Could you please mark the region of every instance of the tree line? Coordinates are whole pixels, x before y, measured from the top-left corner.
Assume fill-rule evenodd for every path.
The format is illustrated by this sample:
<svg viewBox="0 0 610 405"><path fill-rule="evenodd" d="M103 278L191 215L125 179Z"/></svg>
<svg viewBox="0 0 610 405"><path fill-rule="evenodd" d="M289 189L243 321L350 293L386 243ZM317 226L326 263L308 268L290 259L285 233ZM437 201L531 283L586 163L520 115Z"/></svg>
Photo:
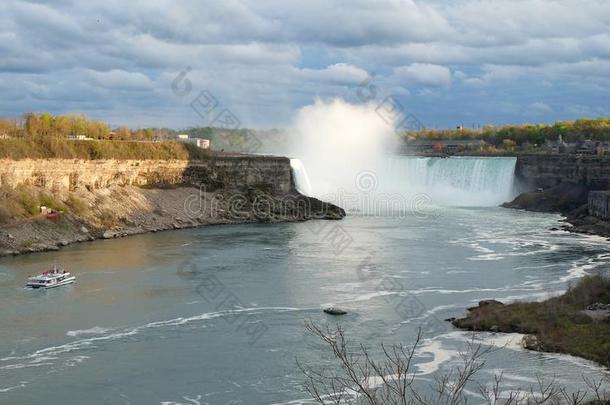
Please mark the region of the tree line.
<svg viewBox="0 0 610 405"><path fill-rule="evenodd" d="M551 124L535 124L507 125L496 127L488 125L480 129L459 128L448 130L423 129L416 131L407 131L402 134L405 140L422 139L481 139L495 146L499 146L513 143L520 146L526 144L537 146L544 144L546 140L556 141L561 137L567 143L587 140L602 141L610 141L610 118L605 117L594 119L585 118L572 121L562 121Z"/></svg>
<svg viewBox="0 0 610 405"><path fill-rule="evenodd" d="M0 118L0 137L25 138L65 138L71 135L81 135L91 139L144 141L173 139L180 133L187 133L190 137L210 139L215 148L238 151L251 145L253 136L263 143L269 146L286 144L289 136L287 131L274 129L265 131L254 131L246 129L230 129L203 127L189 128L178 131L166 128L144 128L132 129L125 127L112 128L105 122L90 119L82 114L54 115L47 113L30 113L25 114L19 119ZM586 140L603 141L610 141L610 117L601 117L596 119L585 118L572 121L560 121L553 124L530 124L494 126L487 125L479 129L460 128L439 130L435 129L423 129L416 131L405 131L400 133L401 138L406 141L417 139L481 139L494 146L498 147L531 145L535 147L542 145L548 140L555 141L560 137L568 143Z"/></svg>
<svg viewBox="0 0 610 405"><path fill-rule="evenodd" d="M164 128L146 128L132 129L125 127L112 128L105 122L90 119L83 114L53 115L47 112L43 113L33 113L25 113L21 119L0 118L0 136L4 135L13 138L65 138L69 136L84 136L88 138L100 140L143 140L166 139L175 135L174 131Z"/></svg>

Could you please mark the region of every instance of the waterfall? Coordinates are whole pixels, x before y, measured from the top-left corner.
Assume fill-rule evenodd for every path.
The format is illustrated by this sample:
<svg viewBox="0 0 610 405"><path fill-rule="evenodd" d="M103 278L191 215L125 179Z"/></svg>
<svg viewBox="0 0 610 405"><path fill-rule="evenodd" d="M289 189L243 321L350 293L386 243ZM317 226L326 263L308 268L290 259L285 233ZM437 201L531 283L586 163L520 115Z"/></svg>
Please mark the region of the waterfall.
<svg viewBox="0 0 610 405"><path fill-rule="evenodd" d="M453 206L496 206L511 199L514 195L513 187L516 158L510 157L460 157L438 158L400 157L394 157L389 160L382 171L385 172L382 177L391 180L390 189L402 190L408 193L425 193L435 204Z"/></svg>
<svg viewBox="0 0 610 405"><path fill-rule="evenodd" d="M311 196L312 192L310 180L306 170L301 160L292 158L290 160L290 164L296 189L300 193L307 196Z"/></svg>
<svg viewBox="0 0 610 405"><path fill-rule="evenodd" d="M313 171L312 183L303 163L298 159L290 159L291 166L296 189L302 194L319 198L336 204L354 212L359 212L371 215L375 214L386 215L390 212L397 211L409 212L427 205L432 206L459 206L476 207L497 206L504 202L512 200L515 194L513 186L516 158L510 157L451 157L447 158L394 156L383 158L364 168L346 164L343 172L331 171Z"/></svg>

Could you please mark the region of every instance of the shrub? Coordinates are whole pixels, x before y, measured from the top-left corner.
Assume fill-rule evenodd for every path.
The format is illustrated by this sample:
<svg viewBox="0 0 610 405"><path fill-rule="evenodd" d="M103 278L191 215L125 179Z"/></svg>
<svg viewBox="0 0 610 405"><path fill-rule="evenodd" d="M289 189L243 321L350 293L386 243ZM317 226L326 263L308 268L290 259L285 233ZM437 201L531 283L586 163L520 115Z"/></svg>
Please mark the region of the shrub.
<svg viewBox="0 0 610 405"><path fill-rule="evenodd" d="M44 139L38 141L28 138L0 139L0 158L18 159L42 159L46 158L83 159L97 160L101 159L134 160L200 160L209 158L209 151L199 148L195 145L171 141L157 143L147 142L113 141L96 140L84 141L72 141L54 138Z"/></svg>
<svg viewBox="0 0 610 405"><path fill-rule="evenodd" d="M40 213L40 202L37 195L30 189L25 187L21 187L17 190L18 194L18 200L25 211L30 215L36 215Z"/></svg>
<svg viewBox="0 0 610 405"><path fill-rule="evenodd" d="M38 206L45 206L51 209L59 211L65 210L65 208L64 204L59 201L54 197L45 193L40 193L39 196L38 202Z"/></svg>
<svg viewBox="0 0 610 405"><path fill-rule="evenodd" d="M86 202L72 194L70 194L65 202L65 203L73 213L78 214L76 215L82 214L88 210L88 206Z"/></svg>

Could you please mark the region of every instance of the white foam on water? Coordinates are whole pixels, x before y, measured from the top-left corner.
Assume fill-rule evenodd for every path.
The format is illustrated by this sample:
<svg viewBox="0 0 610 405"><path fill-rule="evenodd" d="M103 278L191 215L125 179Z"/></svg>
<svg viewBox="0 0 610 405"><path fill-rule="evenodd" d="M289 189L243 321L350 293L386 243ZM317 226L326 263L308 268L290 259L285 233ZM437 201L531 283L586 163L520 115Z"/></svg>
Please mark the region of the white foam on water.
<svg viewBox="0 0 610 405"><path fill-rule="evenodd" d="M534 266L523 266L515 267L512 269L517 270L533 270L546 268L557 267L561 265L560 263L553 263L553 264Z"/></svg>
<svg viewBox="0 0 610 405"><path fill-rule="evenodd" d="M81 330L68 331L66 334L67 336L74 337L82 335L92 335L103 334L108 332L112 330L110 329L104 328L97 326L96 326L89 329Z"/></svg>
<svg viewBox="0 0 610 405"><path fill-rule="evenodd" d="M4 366L0 367L1 370L12 370L28 368L45 366L49 366L54 364L55 363L43 362L32 362L30 363L23 363L11 364Z"/></svg>
<svg viewBox="0 0 610 405"><path fill-rule="evenodd" d="M321 307L326 307L335 305L340 304L346 304L350 303L367 301L381 297L393 295L398 295L399 293L395 291L377 291L368 293L360 294L351 298L347 298L342 300L338 300L333 302L325 303L321 304Z"/></svg>
<svg viewBox="0 0 610 405"><path fill-rule="evenodd" d="M460 350L454 347L448 347L442 340L446 339L455 342L470 343L468 342L481 343L490 346L505 348L521 348L520 343L523 335L515 334L510 334L494 336L479 336L479 334L474 335L474 341L472 333L460 331L453 331L428 339L424 339L416 350L416 355L419 357L427 354L432 356L432 360L414 365L418 370L417 375L427 375L435 373L445 364L457 359L461 356Z"/></svg>
<svg viewBox="0 0 610 405"><path fill-rule="evenodd" d="M58 359L60 355L86 349L94 348L97 343L116 341L128 337L134 336L148 329L179 326L199 321L203 321L223 317L233 316L244 313L283 312L311 310L307 309L288 307L252 307L206 313L186 318L181 317L168 320L153 322L143 325L131 328L127 328L104 335L85 338L73 341L62 345L43 348L32 353L21 356L11 356L0 358L0 362L18 361L19 363L3 365L0 369L7 369L31 367L39 367L45 365L52 365L55 363L49 362L41 362L41 360ZM77 364L89 357L83 356L72 357L72 365Z"/></svg>
<svg viewBox="0 0 610 405"><path fill-rule="evenodd" d="M563 361L585 368L600 372L606 375L610 375L610 370L592 361L566 354L558 353L541 352L529 350L522 347L521 342L525 335L517 333L506 333L476 332L474 335L472 332L456 331L440 336L443 337L451 337L452 340L467 342L481 343L493 347L512 350L526 353L548 359Z"/></svg>
<svg viewBox="0 0 610 405"><path fill-rule="evenodd" d="M3 393L11 391L15 389L23 388L27 386L28 382L26 381L21 381L19 385L10 387L0 388L0 393Z"/></svg>
<svg viewBox="0 0 610 405"><path fill-rule="evenodd" d="M598 268L607 264L610 258L610 254L604 253L597 255L593 257L577 260L572 263L567 275L560 278L558 281L564 283L574 279L578 279L584 276L591 274L591 270Z"/></svg>
<svg viewBox="0 0 610 405"><path fill-rule="evenodd" d="M437 306L431 309L426 311L421 315L417 317L410 318L406 320L399 322L402 324L408 324L414 321L422 320L434 315L438 312L440 312L449 309L460 307L459 305L454 304L450 304L448 305L443 305Z"/></svg>
<svg viewBox="0 0 610 405"><path fill-rule="evenodd" d="M464 294L486 292L522 291L529 291L533 288L523 288L522 284L516 286L506 286L495 288L475 288L456 290L458 289L452 289L434 288L436 287L428 288L424 288L415 290L411 290L406 293L412 295L419 295L433 293L441 294L445 295L452 294Z"/></svg>
<svg viewBox="0 0 610 405"><path fill-rule="evenodd" d="M427 354L432 354L432 359L430 361L416 364L415 366L418 370L415 374L420 376L423 375L429 375L438 371L443 364L459 356L459 351L450 349L443 347L442 342L432 339L428 339L423 341L421 345L417 348L415 353L418 357Z"/></svg>
<svg viewBox="0 0 610 405"><path fill-rule="evenodd" d="M481 371L493 375L502 375L503 380L516 381L523 383L523 382L531 384L535 384L539 381L536 378L517 375L505 372L505 370L498 368L494 369L485 369Z"/></svg>

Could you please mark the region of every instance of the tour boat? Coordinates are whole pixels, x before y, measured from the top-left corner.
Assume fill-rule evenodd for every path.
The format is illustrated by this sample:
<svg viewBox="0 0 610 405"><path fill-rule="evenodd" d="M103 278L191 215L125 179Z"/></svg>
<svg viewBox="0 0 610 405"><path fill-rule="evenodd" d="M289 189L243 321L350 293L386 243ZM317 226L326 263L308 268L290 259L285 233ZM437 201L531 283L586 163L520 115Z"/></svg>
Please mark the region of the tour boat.
<svg viewBox="0 0 610 405"><path fill-rule="evenodd" d="M50 269L37 276L29 277L26 286L34 288L51 288L72 283L75 281L75 277L71 273L56 265L55 265Z"/></svg>

